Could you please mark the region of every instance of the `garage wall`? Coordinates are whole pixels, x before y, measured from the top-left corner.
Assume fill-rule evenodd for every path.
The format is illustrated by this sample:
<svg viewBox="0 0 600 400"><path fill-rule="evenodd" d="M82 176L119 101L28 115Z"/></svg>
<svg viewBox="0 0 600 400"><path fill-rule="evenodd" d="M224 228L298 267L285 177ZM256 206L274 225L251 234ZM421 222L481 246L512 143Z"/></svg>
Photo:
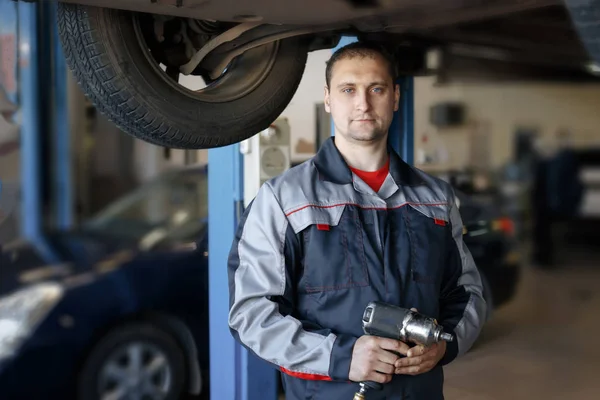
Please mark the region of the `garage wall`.
<svg viewBox="0 0 600 400"><path fill-rule="evenodd" d="M439 167L459 168L469 164L471 149L470 138L478 132L489 137L490 167L496 167L503 164L512 157L514 131L520 127L530 128L538 131L547 149L551 150L555 145L555 137L559 130L569 131L576 146L600 145L600 114L597 110L597 106L600 102L600 85L535 84L489 85L453 85L445 87L436 87L434 78L416 78L415 113L415 147L445 147L447 153L441 159ZM436 102L446 100L463 101L466 106L466 123L461 128L439 129L429 123L429 107ZM427 142L422 141L427 136Z"/></svg>
<svg viewBox="0 0 600 400"><path fill-rule="evenodd" d="M291 127L292 137L292 152L291 154L292 162L297 162L302 161L310 157L314 154L314 145L316 137L316 125L315 108L317 103L322 103L324 98L325 72L326 62L331 55L331 50L320 50L309 53L305 71L300 84L292 100L281 115L288 118ZM297 151L301 141L310 146L310 152L306 153Z"/></svg>

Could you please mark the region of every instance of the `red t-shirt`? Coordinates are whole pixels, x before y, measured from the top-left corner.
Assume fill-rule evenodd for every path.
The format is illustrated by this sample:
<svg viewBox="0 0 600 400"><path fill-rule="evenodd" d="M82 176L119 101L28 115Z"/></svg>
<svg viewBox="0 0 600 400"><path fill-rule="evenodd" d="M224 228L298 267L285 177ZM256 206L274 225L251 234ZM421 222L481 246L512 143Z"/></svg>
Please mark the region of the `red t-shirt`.
<svg viewBox="0 0 600 400"><path fill-rule="evenodd" d="M376 192L378 192L386 178L389 170L389 157L387 161L383 167L376 171L364 171L360 170L350 167L350 169L366 183Z"/></svg>

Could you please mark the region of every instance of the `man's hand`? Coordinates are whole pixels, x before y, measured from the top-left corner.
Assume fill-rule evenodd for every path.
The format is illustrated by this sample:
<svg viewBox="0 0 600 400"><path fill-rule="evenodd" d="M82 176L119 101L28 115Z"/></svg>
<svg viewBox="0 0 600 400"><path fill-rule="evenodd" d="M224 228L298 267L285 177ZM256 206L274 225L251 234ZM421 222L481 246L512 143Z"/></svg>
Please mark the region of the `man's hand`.
<svg viewBox="0 0 600 400"><path fill-rule="evenodd" d="M399 356L393 352L406 355L410 349L408 345L400 341L391 339L365 335L357 339L354 346L350 368L349 379L354 382L371 381L382 383L386 383L390 381L395 370L395 364L399 361Z"/></svg>
<svg viewBox="0 0 600 400"><path fill-rule="evenodd" d="M446 351L446 344L445 340L427 347L419 345L412 348L408 351L406 358L398 359L395 363L395 374L416 375L427 372L434 368L443 357Z"/></svg>

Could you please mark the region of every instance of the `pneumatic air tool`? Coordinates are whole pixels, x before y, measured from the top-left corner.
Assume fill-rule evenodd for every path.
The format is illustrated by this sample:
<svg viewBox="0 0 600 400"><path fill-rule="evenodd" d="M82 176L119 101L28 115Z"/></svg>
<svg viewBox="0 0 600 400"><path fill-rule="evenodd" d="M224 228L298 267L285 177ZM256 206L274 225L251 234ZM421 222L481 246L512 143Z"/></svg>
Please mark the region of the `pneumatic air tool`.
<svg viewBox="0 0 600 400"><path fill-rule="evenodd" d="M395 306L381 302L370 302L365 309L362 320L363 329L365 334L375 336L394 339L407 343L411 343L418 345L429 346L443 340L449 342L454 341L454 335L443 332L443 327L439 325L435 319L423 315L415 311ZM360 383L360 391L356 393L353 400L364 400L366 392L370 389L381 390L382 384L376 382L369 381Z"/></svg>

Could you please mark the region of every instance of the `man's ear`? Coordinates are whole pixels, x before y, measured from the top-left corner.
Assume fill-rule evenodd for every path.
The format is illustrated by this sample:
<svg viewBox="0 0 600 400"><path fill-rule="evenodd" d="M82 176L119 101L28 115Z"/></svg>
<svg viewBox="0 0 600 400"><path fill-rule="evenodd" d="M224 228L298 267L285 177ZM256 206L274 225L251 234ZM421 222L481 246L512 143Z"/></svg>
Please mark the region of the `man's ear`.
<svg viewBox="0 0 600 400"><path fill-rule="evenodd" d="M399 107L400 93L400 86L399 84L395 84L394 95L394 111L398 111Z"/></svg>
<svg viewBox="0 0 600 400"><path fill-rule="evenodd" d="M329 90L327 86L325 86L324 89L324 107L326 112L329 113L330 113L330 97Z"/></svg>

